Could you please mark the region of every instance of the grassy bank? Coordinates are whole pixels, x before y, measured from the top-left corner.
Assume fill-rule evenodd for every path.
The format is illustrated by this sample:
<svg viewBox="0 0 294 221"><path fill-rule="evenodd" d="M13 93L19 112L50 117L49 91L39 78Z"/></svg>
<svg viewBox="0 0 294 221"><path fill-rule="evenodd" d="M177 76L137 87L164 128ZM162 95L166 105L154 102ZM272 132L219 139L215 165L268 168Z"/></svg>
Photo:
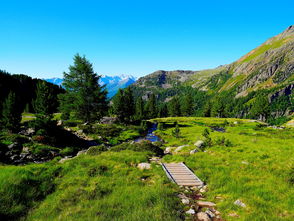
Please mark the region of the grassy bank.
<svg viewBox="0 0 294 221"><path fill-rule="evenodd" d="M135 152L127 149L116 152L108 151L101 153L92 151L91 154L83 155L67 161L62 164L54 161L40 165L14 166L2 166L0 170L0 195L1 199L0 204L0 213L2 218L15 218L26 217L26 220L180 220L181 216L181 205L177 196L178 187L168 181L164 173L159 165L153 164L151 170L138 170L137 164L143 162L147 162L150 155L155 153L151 151L143 152L138 149Z"/></svg>
<svg viewBox="0 0 294 221"><path fill-rule="evenodd" d="M183 161L204 181L208 184L209 190L206 196L208 199L217 202L218 208L223 214L223 217L227 220L234 220L237 218L229 216L234 213L238 214L239 220L293 220L294 216L294 153L293 149L294 137L294 131L290 129L279 130L266 127L260 123L249 120L206 118L166 118L162 119L156 119L153 121L164 122L164 129L156 132L167 142L165 146L174 147L182 145L188 145L176 154L164 156L164 160L168 162ZM202 133L205 128L209 129L212 142L212 146L205 149L205 152L199 152L190 156L190 150L195 149L194 143L198 140L204 140ZM180 137L176 138L171 134L176 120L179 124L180 128ZM246 208L237 207L233 202L239 199L246 204ZM224 128L226 132L217 132L212 128ZM224 145L223 140L229 141L230 145Z"/></svg>

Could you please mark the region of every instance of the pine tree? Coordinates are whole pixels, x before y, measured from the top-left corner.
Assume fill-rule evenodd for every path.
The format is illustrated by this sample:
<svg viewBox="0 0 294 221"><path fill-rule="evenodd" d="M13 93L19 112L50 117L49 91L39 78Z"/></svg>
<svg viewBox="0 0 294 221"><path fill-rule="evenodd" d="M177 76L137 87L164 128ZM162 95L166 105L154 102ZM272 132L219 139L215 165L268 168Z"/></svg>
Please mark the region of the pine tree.
<svg viewBox="0 0 294 221"><path fill-rule="evenodd" d="M139 97L136 101L135 114L135 118L136 120L140 120L144 119L144 102L142 98L143 97Z"/></svg>
<svg viewBox="0 0 294 221"><path fill-rule="evenodd" d="M120 89L116 95L113 100L113 108L114 114L116 114L120 122L125 123L129 123L134 119L135 111L135 106L134 99L133 95L132 90L129 86L128 88L124 90Z"/></svg>
<svg viewBox="0 0 294 221"><path fill-rule="evenodd" d="M171 101L170 101L168 110L169 112L169 116L175 117L180 116L181 116L181 107L180 102L178 96L174 96Z"/></svg>
<svg viewBox="0 0 294 221"><path fill-rule="evenodd" d="M145 109L145 113L146 113L148 118L156 118L157 116L157 107L156 98L154 94L151 94L146 104Z"/></svg>
<svg viewBox="0 0 294 221"><path fill-rule="evenodd" d="M35 112L38 115L46 116L50 117L52 115L53 111L52 102L53 104L54 99L51 92L49 87L47 86L46 82L39 82L37 85L36 95L36 99L34 100L33 105Z"/></svg>
<svg viewBox="0 0 294 221"><path fill-rule="evenodd" d="M251 112L252 117L257 118L258 118L265 121L268 117L270 112L270 109L269 102L266 96L262 95L258 95L255 100L252 107L250 112Z"/></svg>
<svg viewBox="0 0 294 221"><path fill-rule="evenodd" d="M131 87L128 87L124 92L124 107L126 115L125 117L125 121L126 123L130 123L134 117L135 111L135 106L133 94Z"/></svg>
<svg viewBox="0 0 294 221"><path fill-rule="evenodd" d="M22 111L21 111L17 102L15 93L11 92L10 92L7 98L4 102L3 106L3 110L2 114L3 118L3 125L4 127L12 132L17 132L19 129L20 128L21 116Z"/></svg>
<svg viewBox="0 0 294 221"><path fill-rule="evenodd" d="M185 116L191 116L193 113L193 99L191 94L189 92L184 98L183 103L181 107L182 108L181 111L182 115Z"/></svg>
<svg viewBox="0 0 294 221"><path fill-rule="evenodd" d="M211 105L212 106L210 101L209 101L205 104L203 112L204 117L211 117L211 107L212 109Z"/></svg>
<svg viewBox="0 0 294 221"><path fill-rule="evenodd" d="M99 80L101 76L99 76L94 72L92 64L84 57L81 57L78 53L74 58L74 64L69 67L69 73L64 72L64 80L63 85L66 90L66 93L60 96L61 106L61 111L63 111L65 115L69 116L69 112L73 112L77 119L81 119L85 122L92 122L101 119L105 114L107 110L107 92L104 86L99 86Z"/></svg>
<svg viewBox="0 0 294 221"><path fill-rule="evenodd" d="M213 105L211 111L211 116L216 117L217 117L221 118L226 116L225 111L225 106L224 99L221 97L216 97L214 100Z"/></svg>
<svg viewBox="0 0 294 221"><path fill-rule="evenodd" d="M168 115L168 109L166 103L163 103L160 107L159 105L158 117L163 118L163 117L167 117Z"/></svg>
<svg viewBox="0 0 294 221"><path fill-rule="evenodd" d="M53 108L54 100L55 100L53 96L51 91L46 82L39 82L37 85L36 95L36 99L34 100L33 105L36 115L36 119L35 121L31 123L39 135L47 135L51 133L51 130L55 127L54 122L52 122L53 115L54 106Z"/></svg>

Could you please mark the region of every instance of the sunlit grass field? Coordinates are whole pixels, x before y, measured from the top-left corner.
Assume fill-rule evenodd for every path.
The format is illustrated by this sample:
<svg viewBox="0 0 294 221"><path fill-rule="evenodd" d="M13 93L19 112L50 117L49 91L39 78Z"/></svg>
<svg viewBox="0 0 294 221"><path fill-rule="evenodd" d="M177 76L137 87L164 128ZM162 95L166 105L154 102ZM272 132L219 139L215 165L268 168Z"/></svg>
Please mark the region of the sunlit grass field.
<svg viewBox="0 0 294 221"><path fill-rule="evenodd" d="M148 157L151 153L125 150L126 151L115 152L107 151L100 154L83 155L59 164L56 160L42 164L35 164L24 166L0 166L0 214L3 219L23 218L25 220L144 220L180 220L182 207L179 199L177 196L178 187L167 179L160 165L153 164L150 170L141 170L137 168L137 164L143 162L148 162Z"/></svg>
<svg viewBox="0 0 294 221"><path fill-rule="evenodd" d="M261 123L250 120L231 119L227 119L227 126L223 126L225 119L213 118L163 118L153 120L157 122L165 122L165 130L156 132L166 141L165 146L170 147L184 145L189 145L174 155L168 155L164 157L164 161L171 162L184 161L202 180L208 184L209 190L206 195L208 199L216 202L219 210L223 213L223 217L227 220L236 220L228 214L237 213L240 220L294 220L294 129L286 129L282 130L265 127ZM223 137L233 144L229 147L215 144L211 147L206 148L205 152L199 152L190 156L190 150L195 149L194 142L205 139L202 135L204 128L208 128L213 142L219 138ZM180 138L176 138L172 136L173 122L178 122L180 127ZM239 199L246 204L246 208L237 207L233 202ZM224 127L227 132L221 132L213 131L210 127Z"/></svg>

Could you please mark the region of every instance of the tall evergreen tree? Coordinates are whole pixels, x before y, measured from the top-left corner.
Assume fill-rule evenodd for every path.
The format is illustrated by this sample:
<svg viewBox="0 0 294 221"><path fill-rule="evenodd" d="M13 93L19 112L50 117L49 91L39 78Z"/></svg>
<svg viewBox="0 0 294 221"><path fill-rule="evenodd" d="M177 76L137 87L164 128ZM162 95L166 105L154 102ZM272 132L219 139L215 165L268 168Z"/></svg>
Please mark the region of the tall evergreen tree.
<svg viewBox="0 0 294 221"><path fill-rule="evenodd" d="M258 95L256 98L250 111L252 116L252 117L260 119L265 121L268 117L270 112L269 103L269 102L266 96L262 95Z"/></svg>
<svg viewBox="0 0 294 221"><path fill-rule="evenodd" d="M119 89L118 93L117 93L113 99L113 110L114 114L116 114L118 119L120 122L124 122L125 120L125 115L126 115L125 111L124 94L123 89Z"/></svg>
<svg viewBox="0 0 294 221"><path fill-rule="evenodd" d="M157 116L157 107L156 98L154 94L152 93L149 98L145 106L145 112L148 118L156 118Z"/></svg>
<svg viewBox="0 0 294 221"><path fill-rule="evenodd" d="M10 92L6 100L4 101L2 114L3 118L2 120L4 128L5 128L13 132L17 132L19 129L20 128L21 116L22 111L21 111L19 106L17 102L15 93L11 92Z"/></svg>
<svg viewBox="0 0 294 221"><path fill-rule="evenodd" d="M69 67L69 73L64 72L64 80L63 85L66 90L66 93L60 96L61 102L61 111L63 111L65 115L69 116L69 112L73 112L77 118L82 120L85 122L90 122L98 120L102 118L105 114L107 110L107 97L106 99L107 92L104 86L99 86L99 80L101 76L99 76L94 72L92 64L84 57L81 57L78 53L74 58L74 64Z"/></svg>
<svg viewBox="0 0 294 221"><path fill-rule="evenodd" d="M158 117L164 118L162 117L168 117L168 110L167 105L168 104L164 103L163 104L159 106Z"/></svg>
<svg viewBox="0 0 294 221"><path fill-rule="evenodd" d="M181 106L181 112L183 116L191 116L193 113L193 98L191 94L189 92L184 98L183 102Z"/></svg>
<svg viewBox="0 0 294 221"><path fill-rule="evenodd" d="M135 104L133 95L133 91L132 91L131 87L128 87L124 92L124 104L126 115L125 119L127 123L129 123L133 120L135 113Z"/></svg>
<svg viewBox="0 0 294 221"><path fill-rule="evenodd" d="M144 118L144 102L141 96L136 100L135 115L135 119L138 120L143 120Z"/></svg>
<svg viewBox="0 0 294 221"><path fill-rule="evenodd" d="M176 97L175 95L169 103L169 107L168 110L169 108L168 112L169 110L169 115L173 117L181 116L181 107L180 103L179 98L176 94Z"/></svg>
<svg viewBox="0 0 294 221"><path fill-rule="evenodd" d="M221 97L216 97L214 100L211 111L211 116L215 117L219 117L221 118L226 116L225 111L225 103L223 98Z"/></svg>
<svg viewBox="0 0 294 221"><path fill-rule="evenodd" d="M54 122L52 122L52 120L54 108L53 104L54 104L55 99L52 93L52 92L46 83L47 82L39 82L37 85L36 95L36 99L34 100L33 105L36 115L36 120L31 124L40 135L46 135L50 133L52 131L50 131L54 126Z"/></svg>

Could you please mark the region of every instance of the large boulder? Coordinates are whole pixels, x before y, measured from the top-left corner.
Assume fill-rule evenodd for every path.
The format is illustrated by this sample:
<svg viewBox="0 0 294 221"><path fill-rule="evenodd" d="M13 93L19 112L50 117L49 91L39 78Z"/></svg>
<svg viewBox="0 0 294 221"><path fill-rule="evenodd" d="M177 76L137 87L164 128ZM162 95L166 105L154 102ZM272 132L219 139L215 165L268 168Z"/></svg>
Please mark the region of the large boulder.
<svg viewBox="0 0 294 221"><path fill-rule="evenodd" d="M194 145L199 148L203 147L204 145L204 141L200 140L198 140Z"/></svg>
<svg viewBox="0 0 294 221"><path fill-rule="evenodd" d="M137 167L141 170L145 170L146 168L146 170L151 169L151 164L149 163L140 163L140 165L139 163Z"/></svg>

